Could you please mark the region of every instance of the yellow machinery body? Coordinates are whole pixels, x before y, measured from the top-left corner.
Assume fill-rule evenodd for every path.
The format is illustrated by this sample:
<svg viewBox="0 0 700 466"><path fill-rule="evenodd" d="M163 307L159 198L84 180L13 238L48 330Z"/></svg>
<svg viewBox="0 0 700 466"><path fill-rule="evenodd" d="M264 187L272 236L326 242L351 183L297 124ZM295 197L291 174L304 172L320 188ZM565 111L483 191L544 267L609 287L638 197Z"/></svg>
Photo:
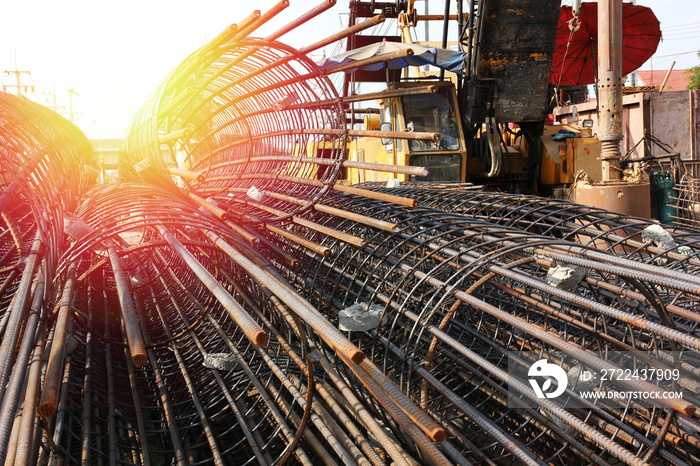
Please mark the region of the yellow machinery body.
<svg viewBox="0 0 700 466"><path fill-rule="evenodd" d="M539 182L541 185L554 186L569 185L575 181L576 174L581 171L585 172L592 181L600 181L602 177L600 158L601 148L599 139L592 137L571 137L560 140L551 139L563 128L560 124L546 127L542 138L543 147Z"/></svg>
<svg viewBox="0 0 700 466"><path fill-rule="evenodd" d="M348 170L348 183L353 184L368 181L386 181L392 178L402 181L465 181L467 174L467 151L454 85L450 82L430 83L438 87L436 94L417 94L379 100L379 115L369 115L365 119L365 129L382 129L398 131L435 132L440 134L440 140L435 142L364 137L352 140L349 145L348 159L352 161L377 163L404 166L419 166L428 168L429 172L428 177L416 177L399 173L367 171L353 168ZM426 82L392 84L390 90L401 88L425 86Z"/></svg>
<svg viewBox="0 0 700 466"><path fill-rule="evenodd" d="M433 83L439 88L437 93L379 99L379 114L368 114L364 116L364 130L418 131L437 132L442 137L438 143L368 137L355 138L349 142L347 156L349 161L404 166L422 166L429 169L428 177L417 177L407 174L348 168L346 173L348 185L371 181L385 182L393 178L399 181L451 181L464 182L484 174L489 162L474 154L468 154L467 145L461 123L454 85L448 81ZM576 174L583 169L592 181L601 180L600 141L593 137L570 137L558 141L551 139L563 128L579 136L588 136L586 130L574 125L546 125L542 140L542 153L539 185L551 187L566 187L575 181ZM504 152L503 173L525 176L527 164L527 149L524 145L524 138L516 137L518 130L504 135L507 145ZM425 81L392 84L389 90L426 85ZM307 155L311 157L316 150L307 148ZM494 179L493 187L502 183Z"/></svg>

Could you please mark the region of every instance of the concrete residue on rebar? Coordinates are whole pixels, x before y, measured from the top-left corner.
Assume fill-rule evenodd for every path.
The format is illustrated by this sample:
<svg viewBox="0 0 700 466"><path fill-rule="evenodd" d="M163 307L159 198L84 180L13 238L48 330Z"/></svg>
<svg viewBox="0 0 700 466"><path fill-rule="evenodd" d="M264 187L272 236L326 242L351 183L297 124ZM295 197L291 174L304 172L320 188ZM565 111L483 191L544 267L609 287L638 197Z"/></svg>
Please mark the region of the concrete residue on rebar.
<svg viewBox="0 0 700 466"><path fill-rule="evenodd" d="M224 371L228 371L233 370L236 366L236 361L232 353L209 353L204 355L203 365L208 368L213 369Z"/></svg>
<svg viewBox="0 0 700 466"><path fill-rule="evenodd" d="M586 274L586 269L581 267L572 266L567 264L555 263L557 264L549 269L547 275L547 282L551 285L564 290L568 290L575 287L582 281Z"/></svg>
<svg viewBox="0 0 700 466"><path fill-rule="evenodd" d="M383 308L380 304L355 303L339 312L339 328L343 331L365 331L374 329L380 325Z"/></svg>

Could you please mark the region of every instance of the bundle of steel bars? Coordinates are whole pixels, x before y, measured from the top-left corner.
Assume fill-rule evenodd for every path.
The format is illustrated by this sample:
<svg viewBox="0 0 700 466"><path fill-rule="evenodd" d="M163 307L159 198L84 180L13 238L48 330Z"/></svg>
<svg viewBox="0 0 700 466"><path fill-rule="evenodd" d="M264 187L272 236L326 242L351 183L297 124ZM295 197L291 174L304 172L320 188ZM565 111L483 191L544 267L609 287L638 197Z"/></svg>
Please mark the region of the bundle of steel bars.
<svg viewBox="0 0 700 466"><path fill-rule="evenodd" d="M73 212L79 199L96 177L94 154L88 140L78 128L54 112L29 100L2 92L0 97L0 210L2 217L0 224L0 368L0 460L12 461L13 456L8 454L8 445L16 441L17 437L10 438L11 433L19 432L17 413L28 382L27 366L35 350L36 337L43 332L50 317L51 286L64 248L78 230Z"/></svg>

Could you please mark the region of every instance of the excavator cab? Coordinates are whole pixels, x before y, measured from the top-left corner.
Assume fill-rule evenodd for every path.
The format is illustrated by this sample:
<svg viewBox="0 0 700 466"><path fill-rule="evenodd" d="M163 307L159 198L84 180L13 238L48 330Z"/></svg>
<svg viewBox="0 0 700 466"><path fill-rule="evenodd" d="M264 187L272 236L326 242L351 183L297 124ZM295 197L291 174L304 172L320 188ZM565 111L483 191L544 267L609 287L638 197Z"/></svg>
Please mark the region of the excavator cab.
<svg viewBox="0 0 700 466"><path fill-rule="evenodd" d="M437 92L428 94L413 94L379 100L379 113L372 118L365 118L365 129L376 129L412 132L433 132L440 135L437 141L360 138L353 140L350 145L349 158L354 161L426 167L429 173L426 177L416 177L412 175L387 173L364 173L360 170L349 170L349 183L369 181L385 181L392 177L402 181L463 181L466 173L466 146L454 85L449 82L436 82ZM394 90L426 85L424 82L416 83L406 82L390 84L389 90Z"/></svg>
<svg viewBox="0 0 700 466"><path fill-rule="evenodd" d="M453 86L440 86L436 94L407 95L400 98L401 115L404 121L403 131L430 132L438 133L440 137L438 141L432 142L417 140L408 140L405 153L408 166L423 166L429 169L429 175L423 179L427 181L461 181L463 176L466 152L464 140L458 116Z"/></svg>

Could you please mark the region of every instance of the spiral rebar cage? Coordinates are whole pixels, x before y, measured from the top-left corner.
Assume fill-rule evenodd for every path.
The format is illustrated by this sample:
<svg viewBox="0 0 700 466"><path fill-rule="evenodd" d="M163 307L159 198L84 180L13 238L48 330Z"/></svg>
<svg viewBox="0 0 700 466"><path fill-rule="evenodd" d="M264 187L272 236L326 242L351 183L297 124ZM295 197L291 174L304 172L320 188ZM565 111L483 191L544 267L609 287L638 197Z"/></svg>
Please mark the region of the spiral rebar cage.
<svg viewBox="0 0 700 466"><path fill-rule="evenodd" d="M63 243L64 215L73 211L79 198L95 180L96 160L90 143L81 131L66 119L49 109L24 98L0 91L0 203L2 218L0 269L5 273L18 270L16 266L19 258L29 253L34 239L39 237L42 244L41 251L52 269L56 267Z"/></svg>
<svg viewBox="0 0 700 466"><path fill-rule="evenodd" d="M250 38L235 29L225 40L208 44L187 58L161 86L155 96L137 116L123 146L127 158L122 163L123 171L149 182L180 187L207 204L227 209L228 215L244 222L272 221L294 215L321 199L339 175L347 141L345 114L332 83L307 56L280 42Z"/></svg>
<svg viewBox="0 0 700 466"><path fill-rule="evenodd" d="M0 319L0 462L6 457L7 447L11 440L12 425L17 423L16 414L25 385L26 370L45 303L51 295L51 285L60 257L67 242L64 232L73 233L71 226L78 200L96 178L95 158L89 141L74 125L49 109L23 98L0 92L0 214Z"/></svg>
<svg viewBox="0 0 700 466"><path fill-rule="evenodd" d="M71 464L96 462L158 464L172 461L184 464L302 464L368 461L382 465L382 454L407 465L402 442L388 436L381 422L368 413L365 400L357 399L337 369L341 366L354 373L359 385L369 390L371 403L386 405L386 414L404 427L411 446L438 463L445 458L433 442L444 440L444 431L414 404L340 332L330 324L273 269L272 263L210 214L203 213L191 201L155 187L126 184L93 189L78 211L85 236L63 257L59 299L51 334L41 331L25 397L25 409L33 409L41 385L37 412L46 419L43 438L32 427L19 431L15 448L23 465L42 452L52 457L38 457L42 463L58 458ZM42 354L47 361L43 383L39 369ZM24 411L28 419L34 419L34 411ZM378 439L382 445L372 445L370 437Z"/></svg>
<svg viewBox="0 0 700 466"><path fill-rule="evenodd" d="M414 400L444 427L451 447L469 461L483 461L561 464L581 462L642 464L650 460L668 464L695 464L699 459L697 431L700 426L695 416L698 354L700 337L697 330L700 276L630 259L585 246L432 209L407 209L345 196L325 202L381 220L394 222L399 228L394 234L354 222L318 215L313 220L363 239L365 246L356 246L327 237L320 241L337 253L332 258L309 252L302 268L286 270L289 278L334 322L341 324L358 304L366 326L373 311L382 317L371 327L350 329L349 337ZM679 371L678 384L691 388L685 399L649 406L620 401L609 405L596 404L569 392L566 404L535 398L521 370L534 362L533 354L550 358L571 376L584 367L624 364L614 356L620 352L633 356L639 364ZM628 390L655 391L660 387L623 380ZM598 381L600 391L610 388L614 382ZM555 273L564 267L566 279L558 280Z"/></svg>
<svg viewBox="0 0 700 466"><path fill-rule="evenodd" d="M219 237L214 231L227 231L215 217L201 214L192 203L156 187L125 184L93 189L77 211L85 234L62 258L60 293L51 333L39 333L40 344L34 355L39 365L43 353L48 363L42 384L40 371L31 372L29 383L34 389L26 394L25 416L34 417L28 410L38 396L37 413L47 419L44 438L34 431L34 425L18 434L22 462L38 458L42 464L59 458L72 464L171 464L271 464L293 455L307 455L295 447L305 430L314 382L302 355L310 353L298 338L300 359L296 362L276 337L268 341L268 331L286 334L296 322L282 318L262 290L211 238L223 243L236 239Z"/></svg>
<svg viewBox="0 0 700 466"><path fill-rule="evenodd" d="M676 224L690 227L700 229L700 180L686 176L682 178L680 183L674 187L675 193L674 200L676 204L675 208L676 212L674 219Z"/></svg>
<svg viewBox="0 0 700 466"><path fill-rule="evenodd" d="M645 262L660 264L696 273L700 264L697 255L700 242L700 232L687 226L661 225L653 220L634 217L568 201L557 199L489 192L478 186L456 186L451 189L430 186L426 187L420 183L405 183L399 188L386 188L380 183L364 183L363 188L383 193L390 193L414 199L422 206L455 213L537 234L575 242Z"/></svg>

